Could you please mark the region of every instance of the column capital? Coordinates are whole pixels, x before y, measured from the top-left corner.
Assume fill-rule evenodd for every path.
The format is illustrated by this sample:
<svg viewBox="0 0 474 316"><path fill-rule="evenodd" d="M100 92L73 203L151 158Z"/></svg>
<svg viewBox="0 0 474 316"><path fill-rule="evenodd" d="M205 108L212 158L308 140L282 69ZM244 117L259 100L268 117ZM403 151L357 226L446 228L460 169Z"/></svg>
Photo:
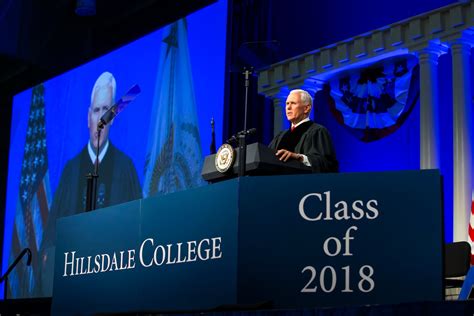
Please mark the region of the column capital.
<svg viewBox="0 0 474 316"><path fill-rule="evenodd" d="M461 33L457 36L446 41L446 43L450 46L452 50L456 50L469 49L473 47L474 45L474 32L470 30L465 30L465 31Z"/></svg>
<svg viewBox="0 0 474 316"><path fill-rule="evenodd" d="M433 61L437 62L438 58L442 55L448 52L449 47L445 44L440 43L438 42L430 41L425 46L418 49L414 51L414 53L417 57L421 63L429 61Z"/></svg>
<svg viewBox="0 0 474 316"><path fill-rule="evenodd" d="M278 105L276 104L283 106L286 104L286 99L292 89L291 89L286 86L281 88L280 89L273 97L273 98L274 105Z"/></svg>
<svg viewBox="0 0 474 316"><path fill-rule="evenodd" d="M322 90L324 86L327 82L323 80L314 78L307 78L301 88L307 91L314 97L314 96L318 91Z"/></svg>
<svg viewBox="0 0 474 316"><path fill-rule="evenodd" d="M464 54L467 56L469 56L472 46L474 46L474 43L471 43L471 42L459 39L459 40L454 41L450 44L451 48L452 55Z"/></svg>
<svg viewBox="0 0 474 316"><path fill-rule="evenodd" d="M282 97L276 96L273 99L273 104L275 107L279 107L284 105L285 103L284 99Z"/></svg>

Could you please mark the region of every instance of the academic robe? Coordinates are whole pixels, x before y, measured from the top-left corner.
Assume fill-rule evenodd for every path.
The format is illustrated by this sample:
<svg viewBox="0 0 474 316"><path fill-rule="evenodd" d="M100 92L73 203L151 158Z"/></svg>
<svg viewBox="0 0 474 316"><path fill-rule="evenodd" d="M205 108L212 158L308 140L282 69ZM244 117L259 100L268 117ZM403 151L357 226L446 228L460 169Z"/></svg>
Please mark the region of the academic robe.
<svg viewBox="0 0 474 316"><path fill-rule="evenodd" d="M294 131L285 130L276 135L269 145L269 147L276 150L281 149L285 149L300 154L306 155L311 165L312 171L315 173L326 172L339 172L339 167L331 137L327 129L323 126L311 121L308 121L295 128Z"/></svg>
<svg viewBox="0 0 474 316"><path fill-rule="evenodd" d="M37 286L37 296L52 296L52 287L56 230L56 219L84 212L86 203L86 188L87 184L86 175L93 172L94 166L89 155L87 144L78 155L69 160L64 168L54 196L40 250L40 263L42 267ZM101 208L142 198L142 192L136 170L131 159L118 149L109 141L109 146L105 155L99 165L99 175L97 187L97 198L96 202L97 208Z"/></svg>

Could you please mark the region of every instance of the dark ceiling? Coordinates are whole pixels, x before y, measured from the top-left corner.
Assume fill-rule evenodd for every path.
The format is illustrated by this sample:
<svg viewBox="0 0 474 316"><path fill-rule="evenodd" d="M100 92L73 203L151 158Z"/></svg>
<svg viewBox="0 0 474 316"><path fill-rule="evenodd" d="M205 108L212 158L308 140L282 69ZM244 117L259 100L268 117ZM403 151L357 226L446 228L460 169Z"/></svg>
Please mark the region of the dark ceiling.
<svg viewBox="0 0 474 316"><path fill-rule="evenodd" d="M0 94L10 96L52 77L106 53L210 4L215 0L100 0L96 1L96 15L91 17L82 17L75 14L76 0L0 0Z"/></svg>

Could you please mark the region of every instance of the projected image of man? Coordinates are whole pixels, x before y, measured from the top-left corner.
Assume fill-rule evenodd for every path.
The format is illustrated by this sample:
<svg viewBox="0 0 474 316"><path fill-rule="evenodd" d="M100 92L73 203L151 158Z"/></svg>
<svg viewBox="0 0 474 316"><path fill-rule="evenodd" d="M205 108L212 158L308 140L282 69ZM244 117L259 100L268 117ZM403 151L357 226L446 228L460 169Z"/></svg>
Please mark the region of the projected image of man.
<svg viewBox="0 0 474 316"><path fill-rule="evenodd" d="M108 143L108 136L110 128L113 122L106 125L101 132L99 142L98 141L98 124L101 118L108 109L112 106L115 99L115 87L116 85L114 77L108 72L102 74L96 82L91 95L91 104L88 111L88 126L90 139L88 145L88 149L91 159L96 157L95 155L98 143L100 149L99 160L103 160L101 158L107 151L105 147Z"/></svg>
<svg viewBox="0 0 474 316"><path fill-rule="evenodd" d="M55 192L40 251L40 259L43 266L40 284L39 296L48 296L52 294L52 288L55 236L56 232L55 225L58 218L84 212L86 205L86 191L87 186L86 175L94 170L94 164L96 160L97 144L99 145L99 177L97 187L97 194L96 207L101 208L141 198L142 192L136 170L131 159L125 154L113 145L109 138L109 131L113 121L106 125L101 132L100 139L98 133L98 123L103 114L114 104L116 87L116 81L113 75L107 71L99 76L94 85L91 94L91 101L87 114L87 125L89 129L89 140L80 153L68 161L62 172L58 186Z"/></svg>

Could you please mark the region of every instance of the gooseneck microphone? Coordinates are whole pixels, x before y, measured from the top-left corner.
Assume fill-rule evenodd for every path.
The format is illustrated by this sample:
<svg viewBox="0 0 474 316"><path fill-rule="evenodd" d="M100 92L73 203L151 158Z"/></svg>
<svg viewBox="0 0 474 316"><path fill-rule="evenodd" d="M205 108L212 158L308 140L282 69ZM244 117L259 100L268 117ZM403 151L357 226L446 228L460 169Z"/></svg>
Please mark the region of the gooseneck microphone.
<svg viewBox="0 0 474 316"><path fill-rule="evenodd" d="M115 104L107 110L108 111L104 113L100 119L98 125L98 129L102 129L109 123L114 119L117 114L117 104Z"/></svg>
<svg viewBox="0 0 474 316"><path fill-rule="evenodd" d="M251 129L241 131L235 134L229 138L226 142L226 143L230 143L237 142L240 136L246 136L255 134L257 131L257 129L255 128L249 128Z"/></svg>
<svg viewBox="0 0 474 316"><path fill-rule="evenodd" d="M140 87L136 84L129 89L125 95L121 98L103 114L99 121L98 126L98 130L101 130L115 118L119 113L123 111L126 106L136 98L136 97L141 91Z"/></svg>

